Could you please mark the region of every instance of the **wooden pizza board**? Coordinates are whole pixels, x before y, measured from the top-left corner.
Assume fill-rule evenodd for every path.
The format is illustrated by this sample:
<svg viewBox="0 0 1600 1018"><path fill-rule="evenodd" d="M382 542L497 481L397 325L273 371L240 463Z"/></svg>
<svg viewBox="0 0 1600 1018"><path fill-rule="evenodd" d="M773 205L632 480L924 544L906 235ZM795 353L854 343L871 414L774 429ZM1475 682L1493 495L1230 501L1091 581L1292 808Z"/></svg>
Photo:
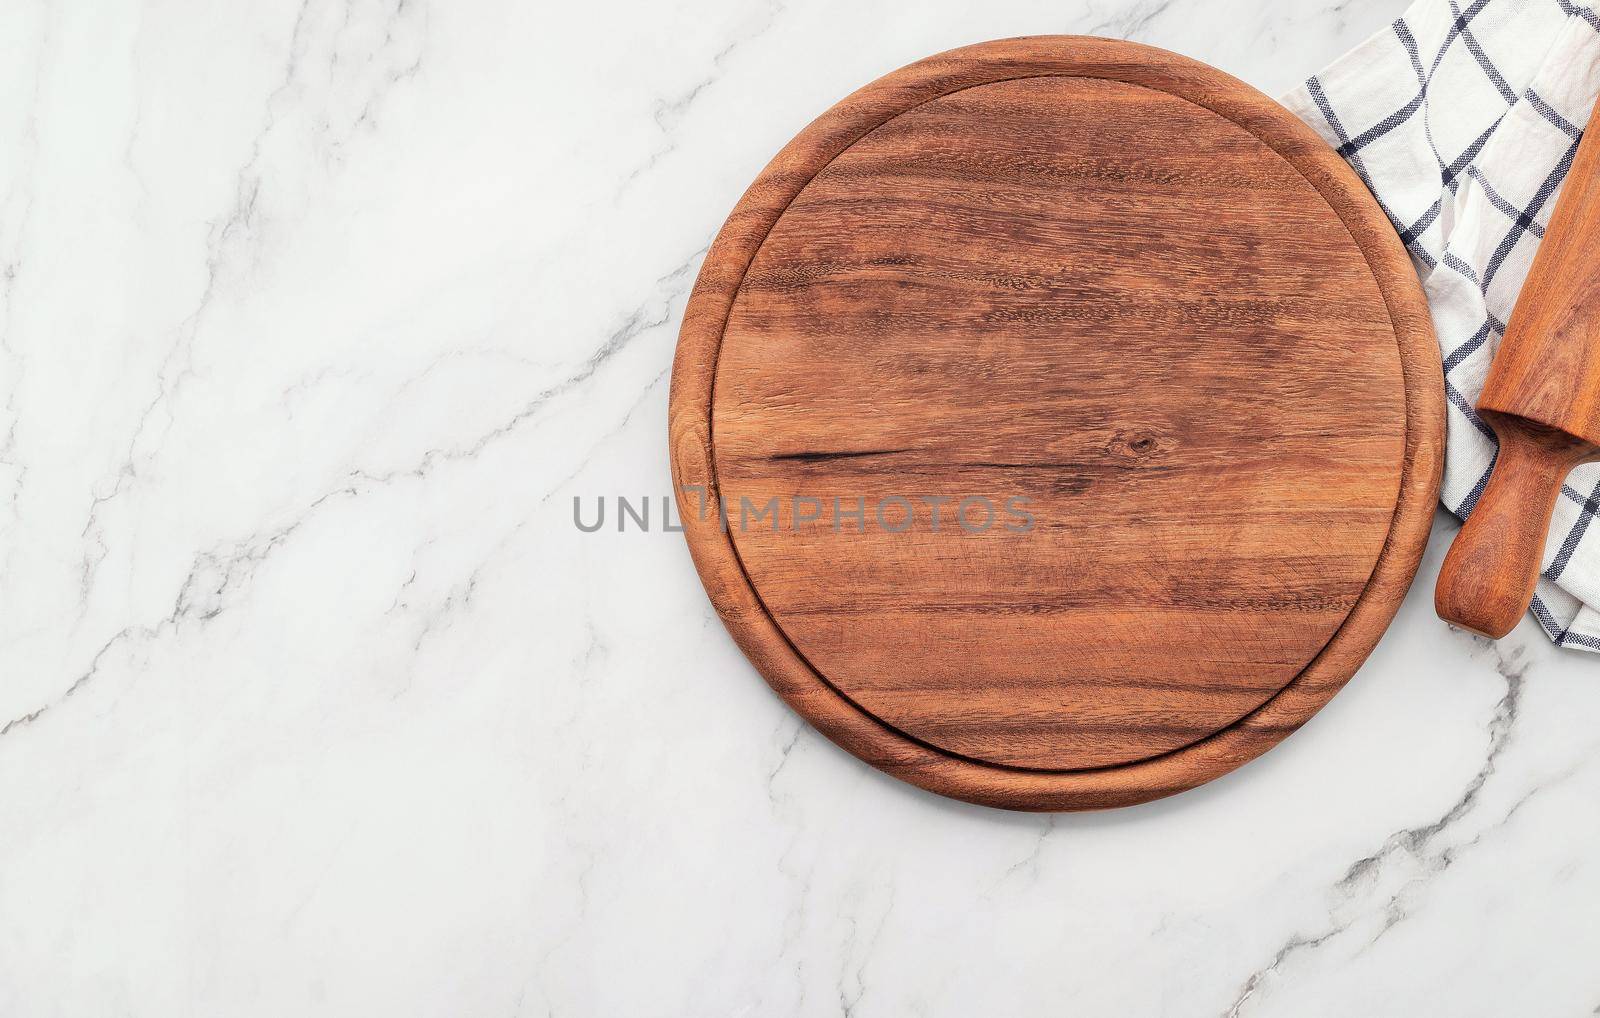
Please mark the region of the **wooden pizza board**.
<svg viewBox="0 0 1600 1018"><path fill-rule="evenodd" d="M711 600L742 649L776 692L829 738L875 767L941 794L1008 808L1066 810L1126 805L1194 787L1262 753L1299 726L1352 676L1394 615L1426 543L1439 481L1443 432L1441 363L1418 280L1384 214L1339 157L1287 111L1243 83L1198 62L1142 45L1093 38L1044 37L984 43L919 61L859 90L812 123L771 162L740 201L708 254L683 321L669 402L672 464L689 545Z"/></svg>

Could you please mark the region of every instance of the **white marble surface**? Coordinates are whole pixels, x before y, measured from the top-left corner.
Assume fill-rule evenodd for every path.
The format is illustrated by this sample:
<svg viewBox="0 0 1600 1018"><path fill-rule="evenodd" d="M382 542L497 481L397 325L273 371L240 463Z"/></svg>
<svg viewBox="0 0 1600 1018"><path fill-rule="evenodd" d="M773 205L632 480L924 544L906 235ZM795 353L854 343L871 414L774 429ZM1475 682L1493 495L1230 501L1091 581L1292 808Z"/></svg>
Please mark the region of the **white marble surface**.
<svg viewBox="0 0 1600 1018"><path fill-rule="evenodd" d="M1370 664L1301 734L1237 774L1177 799L1105 815L1011 816L939 799L874 773L800 724L754 675L710 611L677 534L577 534L571 496L669 491L664 439L667 369L686 292L712 233L758 167L803 123L853 87L918 56L982 38L1065 30L1127 35L1204 58L1277 93L1400 13L1399 0L1146 0L759 4L714 0L599 5L373 0L238 3L11 0L0 7L0 390L0 1015L598 1015L1587 1015L1600 1005L1600 659L1551 649L1530 623L1496 648L1434 621L1429 594L1450 527L1441 522L1413 595Z"/></svg>

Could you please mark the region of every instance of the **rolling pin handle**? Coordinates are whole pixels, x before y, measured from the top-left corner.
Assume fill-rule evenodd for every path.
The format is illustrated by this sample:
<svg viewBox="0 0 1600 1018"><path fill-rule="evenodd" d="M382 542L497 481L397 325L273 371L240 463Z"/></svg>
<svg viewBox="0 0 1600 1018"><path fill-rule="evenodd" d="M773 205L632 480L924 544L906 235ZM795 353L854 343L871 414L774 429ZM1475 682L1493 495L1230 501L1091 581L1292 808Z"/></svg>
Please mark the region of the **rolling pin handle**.
<svg viewBox="0 0 1600 1018"><path fill-rule="evenodd" d="M1596 447L1563 432L1518 418L1485 413L1501 443L1489 481L1446 556L1436 586L1435 606L1438 616L1448 623L1497 640L1511 631L1529 607L1535 589L1550 521L1563 481L1574 466L1595 457Z"/></svg>

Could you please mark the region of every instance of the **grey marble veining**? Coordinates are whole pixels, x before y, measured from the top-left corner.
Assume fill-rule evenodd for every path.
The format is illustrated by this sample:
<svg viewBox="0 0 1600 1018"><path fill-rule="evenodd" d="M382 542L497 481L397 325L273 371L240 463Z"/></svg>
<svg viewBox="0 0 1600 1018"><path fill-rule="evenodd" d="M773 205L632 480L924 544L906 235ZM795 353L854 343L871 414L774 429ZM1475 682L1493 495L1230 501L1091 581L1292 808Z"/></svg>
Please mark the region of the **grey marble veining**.
<svg viewBox="0 0 1600 1018"><path fill-rule="evenodd" d="M1401 12L1395 1L1131 0L916 4L691 2L543 5L382 0L92 5L16 0L0 17L0 416L0 1014L457 1015L1581 1015L1600 1007L1594 904L1600 897L1600 664L1549 647L1529 623L1496 647L1434 621L1430 588L1452 526L1441 519L1412 595L1365 670L1299 734L1243 770L1185 796L1111 814L1051 817L1004 814L936 798L879 775L821 739L768 693L712 615L677 534L576 530L571 498L668 493L664 408L676 323L709 240L747 182L796 129L854 87L917 56L990 37L1074 30L1133 37L1207 60L1277 94Z"/></svg>

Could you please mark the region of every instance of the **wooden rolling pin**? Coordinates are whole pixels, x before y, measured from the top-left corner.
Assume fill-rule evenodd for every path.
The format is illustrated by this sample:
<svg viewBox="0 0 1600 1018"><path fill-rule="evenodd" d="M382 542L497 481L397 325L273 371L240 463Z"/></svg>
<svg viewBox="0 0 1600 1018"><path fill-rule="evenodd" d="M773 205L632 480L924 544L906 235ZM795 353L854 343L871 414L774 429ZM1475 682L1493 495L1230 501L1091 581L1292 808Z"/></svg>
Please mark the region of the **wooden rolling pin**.
<svg viewBox="0 0 1600 1018"><path fill-rule="evenodd" d="M1435 610L1444 621L1496 639L1508 633L1530 606L1552 513L1565 477L1577 464L1600 459L1600 130L1586 131L1476 407L1500 441L1492 476L1445 558L1436 586ZM1600 124L1599 102L1590 123Z"/></svg>

